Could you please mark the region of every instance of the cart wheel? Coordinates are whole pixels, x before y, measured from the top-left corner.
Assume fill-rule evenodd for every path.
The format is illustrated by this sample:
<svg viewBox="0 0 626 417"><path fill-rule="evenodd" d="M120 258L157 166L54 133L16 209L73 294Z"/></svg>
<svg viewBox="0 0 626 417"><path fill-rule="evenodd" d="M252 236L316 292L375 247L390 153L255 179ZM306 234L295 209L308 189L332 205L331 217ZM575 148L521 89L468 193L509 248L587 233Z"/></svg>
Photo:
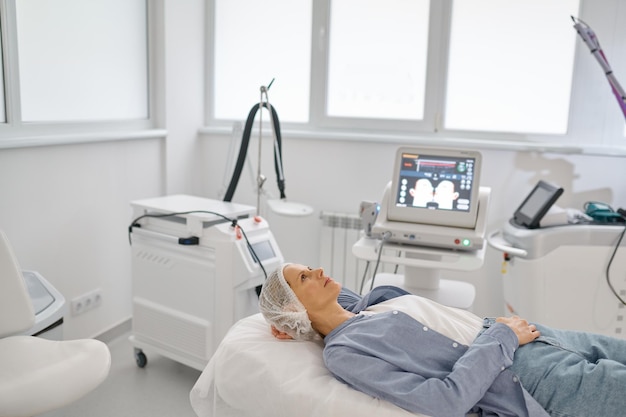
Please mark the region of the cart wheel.
<svg viewBox="0 0 626 417"><path fill-rule="evenodd" d="M144 368L147 364L147 358L145 354L140 350L136 350L135 353L135 357L136 363L139 368Z"/></svg>

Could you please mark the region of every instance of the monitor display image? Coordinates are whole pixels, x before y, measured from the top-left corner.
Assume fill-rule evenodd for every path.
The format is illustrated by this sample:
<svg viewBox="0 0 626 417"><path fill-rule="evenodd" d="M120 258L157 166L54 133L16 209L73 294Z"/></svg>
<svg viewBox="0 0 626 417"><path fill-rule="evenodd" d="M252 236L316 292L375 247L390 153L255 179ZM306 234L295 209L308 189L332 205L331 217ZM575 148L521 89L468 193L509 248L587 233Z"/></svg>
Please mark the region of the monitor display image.
<svg viewBox="0 0 626 417"><path fill-rule="evenodd" d="M540 222L552 205L553 205L563 192L563 188L548 183L544 181L540 180L527 196L515 212L513 218L515 224L531 229L540 227Z"/></svg>
<svg viewBox="0 0 626 417"><path fill-rule="evenodd" d="M479 175L481 160L481 154L475 151L425 148L400 148L397 152L392 183L388 216L390 220L471 228L475 225L478 207Z"/></svg>

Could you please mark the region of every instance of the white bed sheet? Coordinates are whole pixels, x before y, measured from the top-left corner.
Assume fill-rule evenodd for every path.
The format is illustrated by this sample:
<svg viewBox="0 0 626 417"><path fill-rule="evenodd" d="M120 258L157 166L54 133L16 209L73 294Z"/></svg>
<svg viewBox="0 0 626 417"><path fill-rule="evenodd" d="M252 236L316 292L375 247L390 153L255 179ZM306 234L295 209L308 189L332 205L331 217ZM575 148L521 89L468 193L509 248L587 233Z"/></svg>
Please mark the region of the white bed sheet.
<svg viewBox="0 0 626 417"><path fill-rule="evenodd" d="M419 417L424 415L411 413L383 400L376 399L353 389L335 379L324 365L322 356L323 342L306 342L278 340L271 335L268 325L260 313L238 321L228 332L190 393L191 404L198 417L286 417L301 416L322 417L355 415L363 417Z"/></svg>

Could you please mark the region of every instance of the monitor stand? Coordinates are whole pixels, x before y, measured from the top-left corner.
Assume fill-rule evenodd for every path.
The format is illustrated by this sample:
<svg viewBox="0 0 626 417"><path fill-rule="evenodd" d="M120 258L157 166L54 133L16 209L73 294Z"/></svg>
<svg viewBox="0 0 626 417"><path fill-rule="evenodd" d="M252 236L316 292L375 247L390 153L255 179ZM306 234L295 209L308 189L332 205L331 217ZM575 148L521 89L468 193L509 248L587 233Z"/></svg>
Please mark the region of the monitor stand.
<svg viewBox="0 0 626 417"><path fill-rule="evenodd" d="M363 237L353 245L353 253L357 258L372 262L377 262L389 264L402 265L404 270L404 274L384 273L379 273L375 276L373 286L390 285L399 287L413 294L423 296L448 306L464 309L471 311L475 297L475 288L473 284L455 280L441 279L441 270L470 271L479 269L483 264L486 244L482 249L475 251L458 251L446 249L428 248L386 242L381 245L381 240ZM363 286L364 292L369 291L372 286L371 277Z"/></svg>

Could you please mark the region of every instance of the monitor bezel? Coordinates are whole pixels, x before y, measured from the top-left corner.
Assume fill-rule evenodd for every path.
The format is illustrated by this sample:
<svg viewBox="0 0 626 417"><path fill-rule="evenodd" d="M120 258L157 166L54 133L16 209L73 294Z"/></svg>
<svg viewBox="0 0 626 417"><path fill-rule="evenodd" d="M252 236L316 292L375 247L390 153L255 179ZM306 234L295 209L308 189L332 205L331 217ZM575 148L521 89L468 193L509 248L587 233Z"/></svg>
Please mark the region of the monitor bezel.
<svg viewBox="0 0 626 417"><path fill-rule="evenodd" d="M513 217L513 222L518 225L531 229L539 228L542 219L563 192L563 188L556 186L540 179L535 186L515 211ZM546 196L539 206L539 209L531 215L524 213L524 209L527 204L536 194L540 190L547 192Z"/></svg>
<svg viewBox="0 0 626 417"><path fill-rule="evenodd" d="M391 188L387 206L387 220L393 221L464 228L475 228L478 215L479 203L480 174L482 166L482 154L476 150L440 148L421 146L413 146L409 147L402 147L397 150L395 157ZM403 155L407 153L433 157L459 158L463 159L472 158L474 162L473 173L473 183L470 195L470 210L464 211L437 209L409 206L397 206L396 201L401 179L400 174Z"/></svg>

